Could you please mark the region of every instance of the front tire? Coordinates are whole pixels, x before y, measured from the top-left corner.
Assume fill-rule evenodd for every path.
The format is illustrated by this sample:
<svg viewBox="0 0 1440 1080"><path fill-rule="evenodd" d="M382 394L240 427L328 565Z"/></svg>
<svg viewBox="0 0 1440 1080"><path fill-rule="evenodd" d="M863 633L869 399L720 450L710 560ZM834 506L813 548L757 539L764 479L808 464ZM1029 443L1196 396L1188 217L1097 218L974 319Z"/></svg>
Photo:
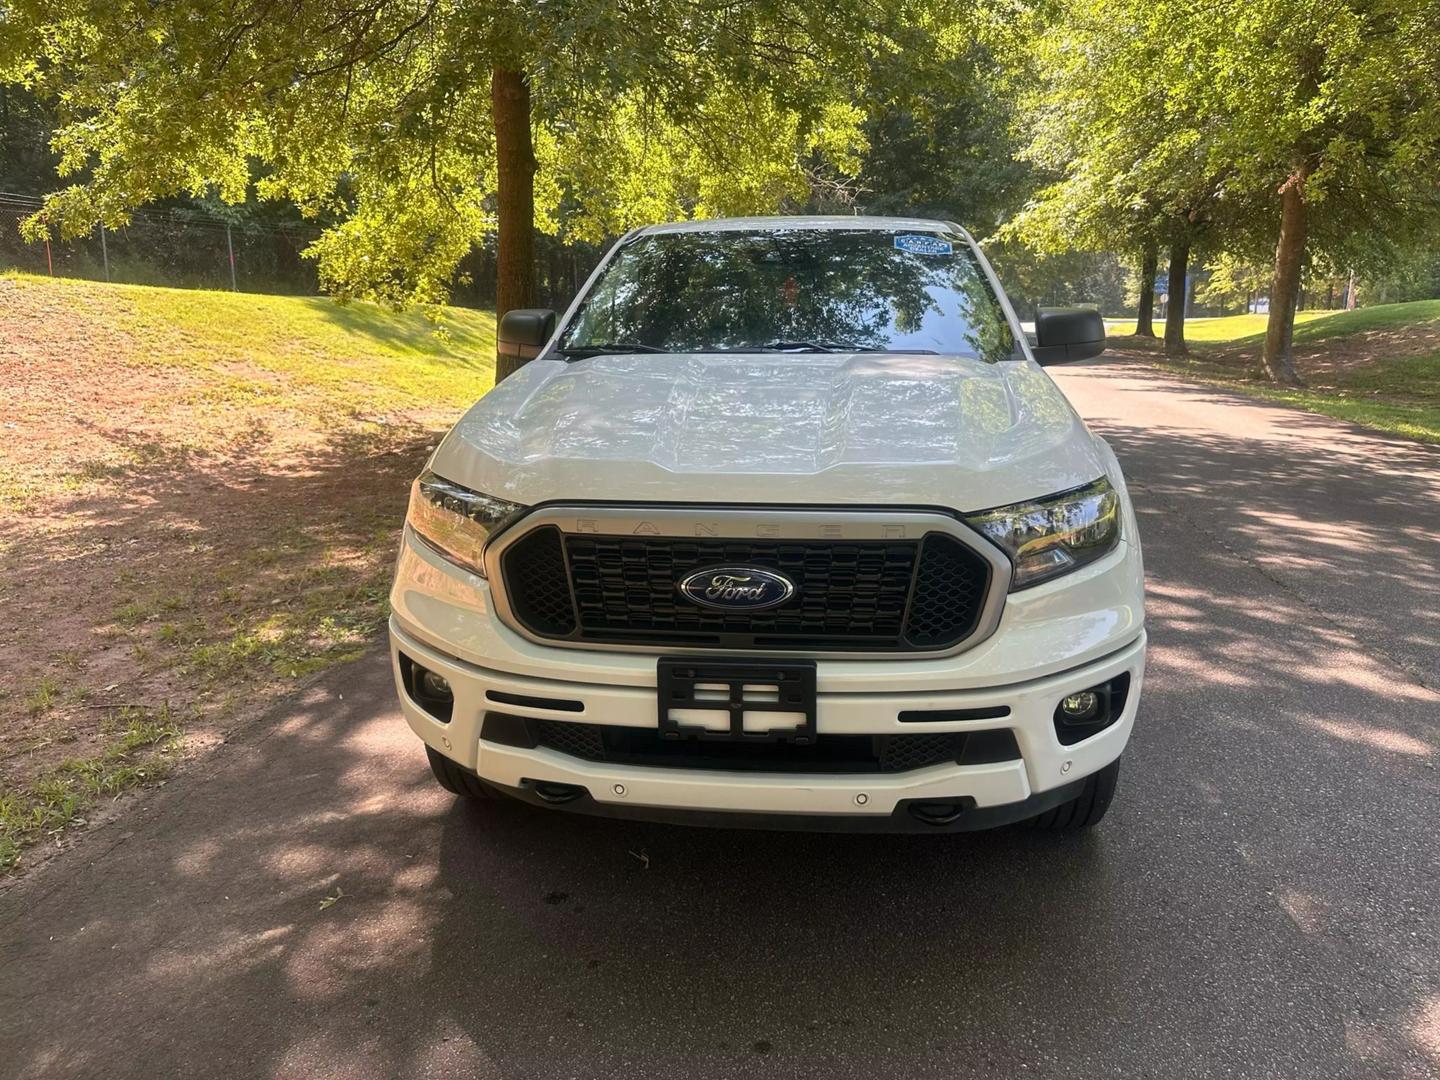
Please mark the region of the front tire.
<svg viewBox="0 0 1440 1080"><path fill-rule="evenodd" d="M1117 786L1120 763L1118 759L1085 779L1080 795L1029 820L1028 825L1036 830L1050 832L1073 832L1091 828L1103 819L1113 799Z"/></svg>
<svg viewBox="0 0 1440 1080"><path fill-rule="evenodd" d="M475 800L493 800L498 798L498 794L477 777L427 745L425 749L433 775L442 788L458 796Z"/></svg>

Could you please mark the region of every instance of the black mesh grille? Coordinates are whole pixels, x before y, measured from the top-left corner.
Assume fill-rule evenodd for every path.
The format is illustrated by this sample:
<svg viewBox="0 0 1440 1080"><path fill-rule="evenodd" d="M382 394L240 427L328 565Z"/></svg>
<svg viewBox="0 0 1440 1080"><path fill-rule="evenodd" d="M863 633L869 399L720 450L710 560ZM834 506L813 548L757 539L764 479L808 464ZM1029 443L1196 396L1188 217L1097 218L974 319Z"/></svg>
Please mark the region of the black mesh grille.
<svg viewBox="0 0 1440 1080"><path fill-rule="evenodd" d="M938 649L955 645L976 629L984 602L991 567L978 553L946 534L932 532L922 540L872 541L698 539L567 534L545 525L522 538L505 551L501 568L515 618L539 636L591 642L746 649L801 649L863 651ZM737 565L776 570L795 582L795 595L780 607L758 612L727 612L698 606L679 594L677 582L703 567Z"/></svg>
<svg viewBox="0 0 1440 1080"><path fill-rule="evenodd" d="M785 638L817 643L841 639L894 640L900 633L915 555L915 543L838 543L823 541L772 542L571 536L565 538L582 630L586 637L640 638L673 642L689 637L717 645L733 635L782 643ZM758 612L725 612L700 607L680 596L675 583L695 569L722 564L760 567L780 571L796 583L796 596L779 608Z"/></svg>
<svg viewBox="0 0 1440 1080"><path fill-rule="evenodd" d="M906 637L914 646L922 648L948 645L960 640L974 630L983 606L988 578L988 567L978 555L959 541L945 534L933 533L925 538L906 628Z"/></svg>
<svg viewBox="0 0 1440 1080"><path fill-rule="evenodd" d="M882 771L905 771L947 761L955 761L963 751L966 737L965 733L928 733L923 734L882 737L878 740L881 744L880 767Z"/></svg>
<svg viewBox="0 0 1440 1080"><path fill-rule="evenodd" d="M534 530L505 551L502 560L502 570L511 607L519 621L534 633L550 637L566 637L575 631L575 621L560 532L556 527L548 526Z"/></svg>
<svg viewBox="0 0 1440 1080"><path fill-rule="evenodd" d="M972 764L982 761L1019 760L1020 754L1012 733L1008 730L948 733L924 733L881 736L859 735L821 735L813 744L802 746L781 742L747 743L700 739L666 739L655 729L529 720L537 745L589 761L657 767L803 773L850 773L903 772L940 764Z"/></svg>
<svg viewBox="0 0 1440 1080"><path fill-rule="evenodd" d="M546 721L538 721L537 744L590 761L598 761L604 759L604 749L601 726L588 724Z"/></svg>

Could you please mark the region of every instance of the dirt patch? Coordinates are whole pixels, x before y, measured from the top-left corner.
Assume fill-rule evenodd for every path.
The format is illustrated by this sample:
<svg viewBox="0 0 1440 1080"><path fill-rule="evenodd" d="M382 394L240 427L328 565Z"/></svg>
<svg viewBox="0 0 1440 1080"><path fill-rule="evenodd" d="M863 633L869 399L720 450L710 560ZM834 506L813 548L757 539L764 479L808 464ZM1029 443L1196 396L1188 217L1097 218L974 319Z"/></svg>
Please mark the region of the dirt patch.
<svg viewBox="0 0 1440 1080"><path fill-rule="evenodd" d="M208 366L153 363L116 313L0 279L0 379L7 391L0 426L0 671L0 819L10 815L10 835L56 844L82 819L124 787L115 771L142 767L139 783L159 778L168 761L204 748L316 671L362 650L384 618L386 585L411 480L455 410L452 406L332 414L316 406L316 391L287 376L221 357ZM44 828L14 825L26 815L43 816ZM8 858L0 842L0 873Z"/></svg>
<svg viewBox="0 0 1440 1080"><path fill-rule="evenodd" d="M22 288L17 282L0 279L0 384L5 387L0 453L8 479L0 495L9 494L12 501L43 490L42 478L75 470L81 463L111 457L126 448L115 432L138 434L145 429L140 422L146 411L186 389L185 373L133 365L126 361L135 351L135 342L110 320L78 314L68 296Z"/></svg>

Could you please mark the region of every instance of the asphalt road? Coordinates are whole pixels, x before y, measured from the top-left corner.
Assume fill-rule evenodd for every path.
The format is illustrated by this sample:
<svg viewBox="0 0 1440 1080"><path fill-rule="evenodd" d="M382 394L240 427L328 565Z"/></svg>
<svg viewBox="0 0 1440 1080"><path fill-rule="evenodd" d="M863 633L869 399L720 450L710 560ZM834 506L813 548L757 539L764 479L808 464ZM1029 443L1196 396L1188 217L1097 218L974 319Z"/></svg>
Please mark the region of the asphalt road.
<svg viewBox="0 0 1440 1080"><path fill-rule="evenodd" d="M334 673L291 707L254 726L53 864L0 895L0 1075L142 1077L751 1077L1437 1077L1440 1067L1440 452L1103 363L1060 374L1068 393L1122 454L1140 510L1150 577L1151 662L1141 714L1111 817L1092 835L1061 840L1013 830L972 836L883 838L688 830L456 804L431 783L420 749L397 717L381 652Z"/></svg>

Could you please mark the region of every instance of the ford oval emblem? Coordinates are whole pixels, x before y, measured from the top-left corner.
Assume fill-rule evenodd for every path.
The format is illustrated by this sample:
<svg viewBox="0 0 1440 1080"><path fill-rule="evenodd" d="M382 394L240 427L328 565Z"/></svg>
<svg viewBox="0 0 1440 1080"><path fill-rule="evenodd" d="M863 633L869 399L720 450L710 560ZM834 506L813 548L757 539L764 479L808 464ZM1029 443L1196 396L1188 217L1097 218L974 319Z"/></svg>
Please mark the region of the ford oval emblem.
<svg viewBox="0 0 1440 1080"><path fill-rule="evenodd" d="M717 566L694 571L677 582L677 590L688 599L702 606L723 610L752 611L768 609L781 605L795 594L795 585L789 578L775 571L752 567Z"/></svg>

